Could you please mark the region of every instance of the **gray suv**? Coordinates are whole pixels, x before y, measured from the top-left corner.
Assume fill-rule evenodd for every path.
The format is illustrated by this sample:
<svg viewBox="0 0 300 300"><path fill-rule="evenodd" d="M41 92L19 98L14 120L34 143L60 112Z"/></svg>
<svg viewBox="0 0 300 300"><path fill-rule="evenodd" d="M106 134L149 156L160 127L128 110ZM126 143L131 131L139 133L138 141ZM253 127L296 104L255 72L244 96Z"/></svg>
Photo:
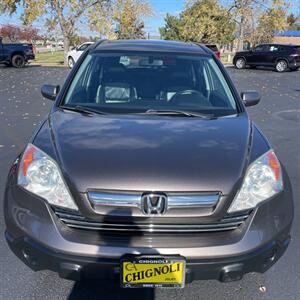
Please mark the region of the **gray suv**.
<svg viewBox="0 0 300 300"><path fill-rule="evenodd" d="M215 279L225 282L242 279L243 274L250 272L264 272L280 258L289 244L293 212L292 190L288 176L269 143L254 123L250 120L245 107L257 104L260 97L256 91L244 91L239 95L221 63L209 49L200 45L168 41L100 41L87 49L71 71L63 87L46 85L41 88L43 96L55 101L49 115L10 169L5 194L4 209L6 225L6 239L12 251L33 270L49 269L59 273L60 277L77 280L92 277L115 280L124 288L147 287L166 287L179 288L194 280Z"/></svg>

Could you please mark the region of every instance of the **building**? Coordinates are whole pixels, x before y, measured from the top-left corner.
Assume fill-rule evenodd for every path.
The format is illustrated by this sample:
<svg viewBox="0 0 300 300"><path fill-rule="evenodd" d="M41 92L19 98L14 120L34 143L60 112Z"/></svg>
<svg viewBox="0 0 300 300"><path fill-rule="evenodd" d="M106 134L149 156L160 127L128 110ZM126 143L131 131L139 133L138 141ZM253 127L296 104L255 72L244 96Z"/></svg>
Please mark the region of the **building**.
<svg viewBox="0 0 300 300"><path fill-rule="evenodd" d="M276 32L274 35L273 43L288 44L299 44L300 46L300 30L288 30L286 31L280 32Z"/></svg>

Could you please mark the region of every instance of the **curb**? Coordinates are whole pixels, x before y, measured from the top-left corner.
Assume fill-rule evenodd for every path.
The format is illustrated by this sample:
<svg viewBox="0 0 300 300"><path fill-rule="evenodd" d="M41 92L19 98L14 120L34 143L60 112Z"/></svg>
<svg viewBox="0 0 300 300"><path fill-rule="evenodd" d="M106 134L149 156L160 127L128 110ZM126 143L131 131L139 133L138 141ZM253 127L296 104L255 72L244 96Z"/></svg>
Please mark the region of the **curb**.
<svg viewBox="0 0 300 300"><path fill-rule="evenodd" d="M27 66L42 67L55 67L68 68L68 66L62 64L50 63L31 63Z"/></svg>

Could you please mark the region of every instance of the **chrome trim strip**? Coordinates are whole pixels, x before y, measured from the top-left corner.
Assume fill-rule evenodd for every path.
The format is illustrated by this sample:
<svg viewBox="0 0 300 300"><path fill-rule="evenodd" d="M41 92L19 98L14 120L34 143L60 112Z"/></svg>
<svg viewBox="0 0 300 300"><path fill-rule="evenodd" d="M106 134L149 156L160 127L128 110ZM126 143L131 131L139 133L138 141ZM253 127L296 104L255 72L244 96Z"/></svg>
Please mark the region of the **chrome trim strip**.
<svg viewBox="0 0 300 300"><path fill-rule="evenodd" d="M219 194L213 194L209 195L209 194L205 195L201 195L197 194L199 195L172 195L168 196L168 208L175 208L186 207L190 208L197 207L210 207L215 206L219 199Z"/></svg>
<svg viewBox="0 0 300 300"><path fill-rule="evenodd" d="M171 228L166 229L162 229L150 228L146 229L138 228L129 228L131 229L125 228L102 228L80 225L71 224L67 224L67 226L74 228L92 230L96 230L124 232L136 232L163 233L169 233L173 232L178 233L185 233L206 232L214 232L232 230L233 230L239 227L237 226L226 227L218 228L203 228L199 229L195 228L187 229L169 229Z"/></svg>
<svg viewBox="0 0 300 300"><path fill-rule="evenodd" d="M88 197L93 204L96 205L106 206L129 207L135 207L140 208L141 206L141 195L137 194L118 194L108 193L92 192L88 192Z"/></svg>
<svg viewBox="0 0 300 300"><path fill-rule="evenodd" d="M82 216L77 216L59 212L55 212L62 222L64 222L67 226L75 228L90 230L106 231L135 232L163 233L198 232L215 232L229 230L233 230L239 227L249 216L249 212L242 215L234 216L226 216L222 219L217 222L212 223L192 224L164 224L142 223L130 223L126 224L122 223L105 223L99 222L95 220L87 219Z"/></svg>
<svg viewBox="0 0 300 300"><path fill-rule="evenodd" d="M122 207L141 208L141 204L142 194L131 194L119 193L121 194L98 192L88 192L88 197L91 202L95 205L99 205L109 207ZM170 194L166 194L168 198L167 203L168 209L179 208L212 207L216 205L219 199L219 194L193 194L189 195L185 194L180 195Z"/></svg>

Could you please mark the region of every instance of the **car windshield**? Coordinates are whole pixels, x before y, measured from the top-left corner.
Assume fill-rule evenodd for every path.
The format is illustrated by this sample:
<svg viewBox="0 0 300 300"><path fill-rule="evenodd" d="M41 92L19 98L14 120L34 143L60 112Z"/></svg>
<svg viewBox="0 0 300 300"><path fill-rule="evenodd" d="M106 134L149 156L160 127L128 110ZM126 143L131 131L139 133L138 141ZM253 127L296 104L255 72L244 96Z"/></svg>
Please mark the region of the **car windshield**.
<svg viewBox="0 0 300 300"><path fill-rule="evenodd" d="M67 107L83 107L108 113L141 113L149 111L186 111L221 116L236 114L237 110L235 99L220 69L214 59L207 56L137 53L132 52L120 53L105 53L95 52L87 56L81 65L74 78L63 101L62 106Z"/></svg>

